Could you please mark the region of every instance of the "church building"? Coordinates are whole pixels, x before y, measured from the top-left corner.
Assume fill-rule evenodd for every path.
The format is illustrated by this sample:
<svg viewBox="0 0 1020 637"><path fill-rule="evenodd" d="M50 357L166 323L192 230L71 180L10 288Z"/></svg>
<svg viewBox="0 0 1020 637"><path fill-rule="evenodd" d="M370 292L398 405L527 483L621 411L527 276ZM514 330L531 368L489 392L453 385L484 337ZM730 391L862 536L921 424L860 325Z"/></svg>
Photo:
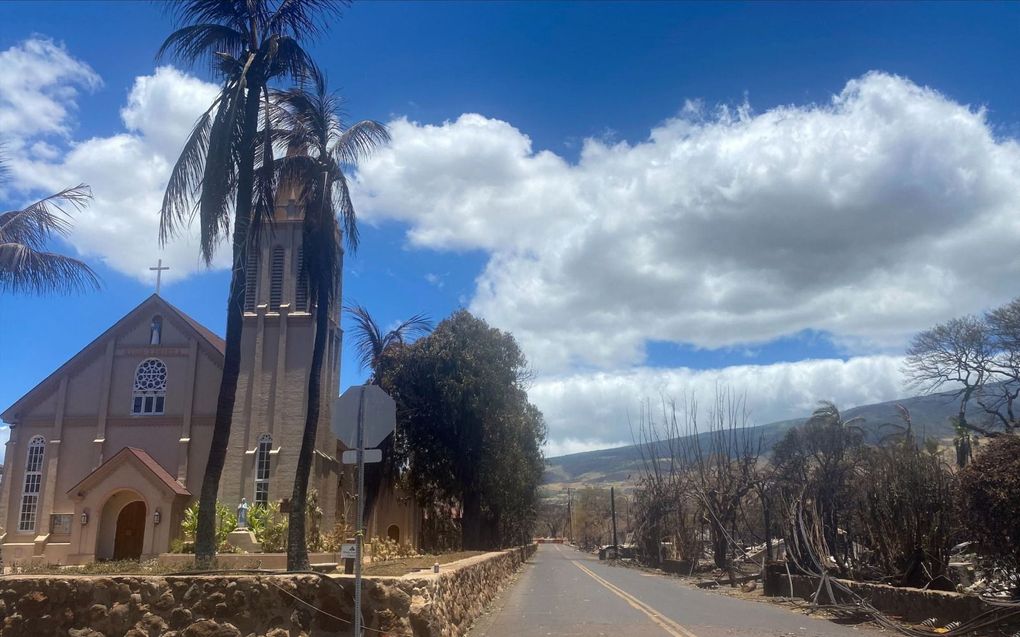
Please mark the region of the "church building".
<svg viewBox="0 0 1020 637"><path fill-rule="evenodd" d="M183 513L200 492L211 439L224 356L224 340L161 297L156 291L0 415L11 426L0 493L0 537L4 562L31 560L70 565L109 559L149 559L169 550L170 542L179 537ZM219 501L235 509L243 498L255 505L290 500L304 423L308 373L316 327L302 265L302 211L292 198L276 208L276 223L248 260L240 374L228 450L219 489ZM342 447L330 429L332 401L338 394L341 339L338 308L333 309L323 373L323 401L309 488L317 491L324 532L343 519L353 521L353 471L339 464ZM389 536L414 544L418 528L417 509L385 484L374 516L368 521L367 536Z"/></svg>

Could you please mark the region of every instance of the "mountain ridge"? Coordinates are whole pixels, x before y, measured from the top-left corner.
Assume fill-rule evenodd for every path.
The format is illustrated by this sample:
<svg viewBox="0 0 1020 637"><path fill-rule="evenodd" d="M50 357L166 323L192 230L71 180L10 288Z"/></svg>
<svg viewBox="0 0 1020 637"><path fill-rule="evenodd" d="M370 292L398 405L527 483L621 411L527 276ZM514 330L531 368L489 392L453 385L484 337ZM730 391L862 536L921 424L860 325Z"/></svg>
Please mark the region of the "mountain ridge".
<svg viewBox="0 0 1020 637"><path fill-rule="evenodd" d="M543 486L548 490L575 488L592 485L627 485L635 482L642 469L642 463L639 445L626 445L621 447L563 455L546 459L546 468L543 478ZM885 424L903 424L897 406L906 407L910 414L914 430L920 439L932 438L940 440L952 437L955 432L950 418L956 414L958 408L954 392L941 392L858 406L841 411L844 419L859 418L869 440L876 441L886 434ZM750 429L762 437L764 450L770 450L788 430L806 421L808 416L758 425L750 425Z"/></svg>

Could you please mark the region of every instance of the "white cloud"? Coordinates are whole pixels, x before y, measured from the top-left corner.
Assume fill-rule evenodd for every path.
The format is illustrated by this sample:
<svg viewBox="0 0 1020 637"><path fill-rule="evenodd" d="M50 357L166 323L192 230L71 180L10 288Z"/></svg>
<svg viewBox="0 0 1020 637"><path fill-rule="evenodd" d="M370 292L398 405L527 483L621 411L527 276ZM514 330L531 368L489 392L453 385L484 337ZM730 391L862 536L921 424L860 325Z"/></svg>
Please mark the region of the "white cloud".
<svg viewBox="0 0 1020 637"><path fill-rule="evenodd" d="M1006 300L1015 293L1020 261L1011 257L1020 238L1020 149L1014 139L996 139L983 113L897 76L873 72L850 82L830 103L780 107L756 114L748 106L707 112L693 101L637 144L586 139L577 164L548 151L535 151L529 138L510 124L470 113L438 126L399 119L391 123L393 144L361 165L358 177L359 211L369 218L406 220L411 244L444 250L483 249L491 255L469 307L518 338L540 373L558 373L578 367L617 369L643 363L648 340L687 343L709 348L760 343L807 329L822 331L855 354L900 348L908 335L937 321Z"/></svg>
<svg viewBox="0 0 1020 637"><path fill-rule="evenodd" d="M68 240L82 256L99 258L118 271L148 282L153 277L148 268L159 256L172 267L164 276L168 281L179 280L203 268L198 256L197 228L163 248L158 245L158 212L171 167L200 113L212 102L218 88L170 67L160 67L153 75L137 77L120 112L124 130L111 135L66 142L60 149L39 136L69 130L68 112L74 105L76 76L52 72L49 93L57 107L52 118L24 133L19 129L11 132L21 152L11 154L12 175L23 199L82 183L90 184L95 198L87 209L75 215L74 229ZM44 40L32 40L0 54L21 59L28 52L41 51L70 69L90 70L86 64L71 57L64 49ZM222 249L214 266L225 267L229 262L229 255ZM97 86L100 79L92 73L90 86Z"/></svg>
<svg viewBox="0 0 1020 637"><path fill-rule="evenodd" d="M42 37L33 37L0 53L0 136L25 137L38 134L68 134L69 121L79 90L93 91L102 85L101 79L89 65L72 57L63 45Z"/></svg>
<svg viewBox="0 0 1020 637"><path fill-rule="evenodd" d="M900 398L907 394L900 373L902 357L878 355L852 358L846 361L831 359L760 365L734 366L715 370L669 369L642 367L625 371L580 373L537 379L529 393L530 400L543 411L550 433L546 453L550 456L629 444L631 440L630 422L637 428L642 406L648 400L654 406L664 399L679 399L684 396L710 400L718 387L744 395L754 425L809 415L821 400L833 400L841 409Z"/></svg>

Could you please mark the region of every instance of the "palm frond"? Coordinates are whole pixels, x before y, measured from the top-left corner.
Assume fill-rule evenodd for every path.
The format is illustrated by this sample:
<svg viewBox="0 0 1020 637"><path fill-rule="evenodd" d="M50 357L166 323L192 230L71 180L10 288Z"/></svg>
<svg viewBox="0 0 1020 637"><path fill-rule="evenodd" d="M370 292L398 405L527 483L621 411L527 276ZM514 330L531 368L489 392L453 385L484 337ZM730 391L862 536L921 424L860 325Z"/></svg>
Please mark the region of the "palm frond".
<svg viewBox="0 0 1020 637"><path fill-rule="evenodd" d="M394 340L400 343L404 343L412 336L422 336L431 332L433 328L433 323L430 317L424 313L420 313L414 315L400 324L388 333L388 335L393 335Z"/></svg>
<svg viewBox="0 0 1020 637"><path fill-rule="evenodd" d="M192 130L172 170L164 195L160 213L159 241L162 247L194 216L195 208L192 202L197 196L202 182L214 112L222 100L219 95L211 106L198 120Z"/></svg>
<svg viewBox="0 0 1020 637"><path fill-rule="evenodd" d="M160 62L171 54L190 66L200 60L205 59L212 63L216 54L227 53L237 59L245 49L246 41L245 34L229 26L212 23L201 23L184 26L171 33L162 44L156 55L156 61Z"/></svg>
<svg viewBox="0 0 1020 637"><path fill-rule="evenodd" d="M263 120L263 125L259 135L257 152L259 158L255 171L254 198L253 203L251 224L249 228L249 244L255 246L260 245L264 226L272 227L274 221L275 205L276 172L273 151L273 129L271 121L270 96L267 89L263 93L263 103L260 114Z"/></svg>
<svg viewBox="0 0 1020 637"><path fill-rule="evenodd" d="M91 189L84 183L49 196L30 204L23 209L0 213L0 242L22 244L37 251L43 248L52 235L66 236L70 229L70 211L83 209L92 197Z"/></svg>
<svg viewBox="0 0 1020 637"><path fill-rule="evenodd" d="M356 123L348 128L337 138L332 151L336 162L342 165L355 165L370 154L376 147L390 143L391 137L385 125L373 120L365 120Z"/></svg>
<svg viewBox="0 0 1020 637"><path fill-rule="evenodd" d="M352 253L357 251L360 238L356 215L346 178L342 171L336 170L334 174L333 195L334 207L342 222L346 242Z"/></svg>
<svg viewBox="0 0 1020 637"><path fill-rule="evenodd" d="M274 36L265 43L260 51L268 62L266 75L267 79L284 76L289 77L299 85L320 83L321 72L314 60L301 46L295 38L284 36Z"/></svg>
<svg viewBox="0 0 1020 637"><path fill-rule="evenodd" d="M243 104L245 94L242 83L225 86L221 94L222 100L210 126L202 179L201 195L198 204L198 216L200 224L200 248L202 256L207 264L211 263L219 239L229 230L230 197L236 184L237 142L240 137L238 129L242 118L238 116Z"/></svg>
<svg viewBox="0 0 1020 637"><path fill-rule="evenodd" d="M354 340L354 349L361 369L371 369L383 351L384 339L379 327L366 308L360 305L353 305L344 308L355 324L351 334Z"/></svg>
<svg viewBox="0 0 1020 637"><path fill-rule="evenodd" d="M322 34L324 23L328 24L332 20L340 17L343 9L351 4L350 0L282 0L279 5L268 20L267 28L272 32L288 33L293 36L299 36L309 38L314 38Z"/></svg>
<svg viewBox="0 0 1020 637"><path fill-rule="evenodd" d="M47 244L54 236L67 236L70 230L70 212L83 208L93 196L88 186L81 184L44 198L18 210L0 213L0 291L23 293L37 293L82 291L99 288L99 279L93 270L82 261L44 250Z"/></svg>
<svg viewBox="0 0 1020 637"><path fill-rule="evenodd" d="M228 25L240 31L247 31L253 19L260 25L265 23L265 18L259 20L258 12L266 13L262 2L253 2L229 0L188 0L184 2L164 3L164 9L172 15L178 24L191 24L214 23Z"/></svg>
<svg viewBox="0 0 1020 637"><path fill-rule="evenodd" d="M100 281L95 272L85 262L60 254L35 250L23 244L11 243L0 243L0 292L45 294L46 293L65 293L94 290L100 288Z"/></svg>

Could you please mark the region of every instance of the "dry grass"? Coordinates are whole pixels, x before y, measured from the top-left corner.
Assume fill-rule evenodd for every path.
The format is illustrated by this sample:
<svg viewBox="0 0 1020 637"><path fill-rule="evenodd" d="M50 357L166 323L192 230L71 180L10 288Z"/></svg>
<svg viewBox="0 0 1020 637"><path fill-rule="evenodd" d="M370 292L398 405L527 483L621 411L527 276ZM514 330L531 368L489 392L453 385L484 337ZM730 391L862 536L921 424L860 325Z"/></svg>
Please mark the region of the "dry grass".
<svg viewBox="0 0 1020 637"><path fill-rule="evenodd" d="M369 576L399 576L423 570L431 570L435 563L446 564L485 553L481 551L461 551L439 555L425 555L371 563L365 566L363 574Z"/></svg>

